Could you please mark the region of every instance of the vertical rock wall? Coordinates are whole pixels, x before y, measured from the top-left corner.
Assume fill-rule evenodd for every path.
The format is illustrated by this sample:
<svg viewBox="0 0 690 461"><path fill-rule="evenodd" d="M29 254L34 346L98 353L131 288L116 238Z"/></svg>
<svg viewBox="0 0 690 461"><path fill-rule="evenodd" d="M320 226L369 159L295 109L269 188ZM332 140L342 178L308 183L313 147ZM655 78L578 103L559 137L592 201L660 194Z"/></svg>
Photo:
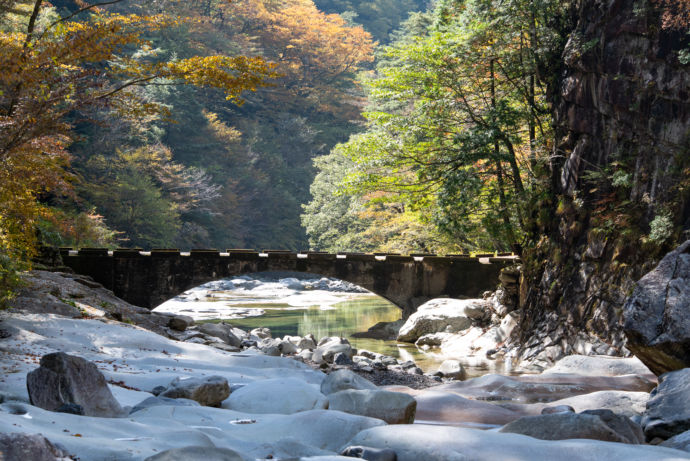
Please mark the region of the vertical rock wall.
<svg viewBox="0 0 690 461"><path fill-rule="evenodd" d="M526 272L521 294L522 317L520 336L512 339L521 348L521 358L543 365L565 353L627 354L621 326L621 309L635 282L655 265L666 250L685 238L690 227L690 202L688 193L690 162L690 66L680 63L679 51L690 48L688 30L664 30L658 5L642 0L581 0L574 12L574 27L563 53L564 67L553 91L556 141L550 167L551 173L549 192L535 208L535 228L539 237L525 257ZM664 241L649 238L654 229L670 234Z"/></svg>

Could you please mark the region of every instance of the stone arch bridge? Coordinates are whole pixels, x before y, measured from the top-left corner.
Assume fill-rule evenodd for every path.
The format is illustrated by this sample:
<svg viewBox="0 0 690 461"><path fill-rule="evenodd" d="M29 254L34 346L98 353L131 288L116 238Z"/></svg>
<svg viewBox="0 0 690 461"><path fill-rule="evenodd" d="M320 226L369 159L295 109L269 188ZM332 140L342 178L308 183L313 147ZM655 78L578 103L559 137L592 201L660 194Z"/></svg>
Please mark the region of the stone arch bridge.
<svg viewBox="0 0 690 461"><path fill-rule="evenodd" d="M77 251L63 247L61 254L64 263L77 273L90 276L120 297L132 304L152 309L167 300L189 289L211 281L243 274L271 271L295 271L333 277L353 283L387 299L402 309L404 319L413 314L418 306L435 297L480 297L484 291L495 289L499 282L499 273L502 268L515 262L517 258L511 255L470 257L466 255L453 256L378 254L331 254L315 252L298 253L286 251L229 250L225 252L214 250L193 250L189 252L174 250L114 250L86 248Z"/></svg>

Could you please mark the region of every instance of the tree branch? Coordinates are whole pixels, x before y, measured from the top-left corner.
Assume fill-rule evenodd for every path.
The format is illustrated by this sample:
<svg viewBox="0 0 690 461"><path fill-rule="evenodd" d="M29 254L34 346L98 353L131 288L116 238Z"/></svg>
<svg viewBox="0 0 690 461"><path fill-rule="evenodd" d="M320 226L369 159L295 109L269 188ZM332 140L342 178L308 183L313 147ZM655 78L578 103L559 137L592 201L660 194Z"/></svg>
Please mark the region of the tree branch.
<svg viewBox="0 0 690 461"><path fill-rule="evenodd" d="M123 0L111 0L108 1L97 3L84 7L72 13L49 24L41 34L37 40L40 41L44 36L46 32L47 32L55 26L60 23L68 20L79 14L97 7L110 5L122 2Z"/></svg>

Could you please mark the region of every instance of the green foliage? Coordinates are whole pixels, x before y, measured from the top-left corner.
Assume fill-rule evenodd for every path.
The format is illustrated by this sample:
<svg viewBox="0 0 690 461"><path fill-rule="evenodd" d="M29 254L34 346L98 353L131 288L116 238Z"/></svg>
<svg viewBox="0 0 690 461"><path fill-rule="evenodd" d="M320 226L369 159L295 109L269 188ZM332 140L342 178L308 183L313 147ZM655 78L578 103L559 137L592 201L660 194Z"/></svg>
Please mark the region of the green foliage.
<svg viewBox="0 0 690 461"><path fill-rule="evenodd" d="M8 308L8 304L16 295L16 291L22 284L21 276L20 275L21 271L26 269L25 265L21 263L18 259L12 256L2 249L0 249L0 310Z"/></svg>
<svg viewBox="0 0 690 461"><path fill-rule="evenodd" d="M662 244L672 237L674 232L674 223L672 217L669 213L662 212L655 216L655 218L651 221L649 239L658 244Z"/></svg>
<svg viewBox="0 0 690 461"><path fill-rule="evenodd" d="M426 5L426 1L418 0L315 0L316 5L322 10L328 13L338 13L354 22L362 25L366 30L370 32L379 43L387 43L392 32L398 28L407 17L408 13L423 10Z"/></svg>
<svg viewBox="0 0 690 461"><path fill-rule="evenodd" d="M127 239L126 245L136 247L156 247L160 248L172 246L175 237L179 226L177 207L174 202L164 196L162 191L148 175L134 167L126 164L107 173L113 176L113 181L108 181L101 184L93 184L88 192L84 191L90 202L95 204L109 219L109 225L113 228L123 232Z"/></svg>
<svg viewBox="0 0 690 461"><path fill-rule="evenodd" d="M311 160L344 139L356 129L358 93L354 80L359 65L372 59L370 36L359 27L350 27L339 17L319 13L310 0L291 0L278 3L261 0L239 0L230 4L223 2L183 2L170 4L171 13L198 19L152 35L152 47L134 52L138 59L173 59L199 53L249 51L275 62L281 77L273 80L271 87L244 94L244 105L229 104L218 90L193 87L171 87L165 79L149 87L135 89L139 99L165 107L169 115L152 114L145 117L114 118L111 107L77 115L77 130L83 139L70 148L75 157L73 166L85 183L78 190L80 202L71 205L78 210L94 208L108 227L118 232L119 244L150 247L162 244L183 248L281 248L304 249L308 244L299 220L301 205L309 200L309 187L315 173ZM155 219L170 230L164 235L154 235L141 219L147 220L144 212L125 220L106 197L126 192L133 177L128 170L137 170L148 182L137 181L139 189L148 192ZM121 4L116 7L125 14L134 6Z"/></svg>
<svg viewBox="0 0 690 461"><path fill-rule="evenodd" d="M558 33L549 26L550 17L559 7L558 2L496 2L477 0L461 2L440 2L432 13L413 15L392 44L380 50L375 74L365 79L370 95L366 131L353 137L331 154L345 156L353 165L336 190L368 209L373 204L395 206L414 215L407 225L427 228L426 239L437 233L468 249L508 249L525 238L523 208L536 186L535 174L546 160L551 136L544 84L539 78L539 61L558 40ZM313 214L320 203L328 202L324 191L304 210ZM308 230L313 243L318 240L313 226ZM333 229L340 218L333 213ZM317 221L306 216L302 219L307 223ZM327 221L320 224L320 228L327 228Z"/></svg>

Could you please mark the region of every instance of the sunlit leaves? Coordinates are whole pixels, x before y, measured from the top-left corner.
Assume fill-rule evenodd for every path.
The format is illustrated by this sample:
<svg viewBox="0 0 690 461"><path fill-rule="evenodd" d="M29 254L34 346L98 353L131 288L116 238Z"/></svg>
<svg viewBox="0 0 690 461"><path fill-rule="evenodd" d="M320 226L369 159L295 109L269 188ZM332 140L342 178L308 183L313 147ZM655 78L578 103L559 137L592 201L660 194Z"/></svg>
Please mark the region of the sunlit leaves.
<svg viewBox="0 0 690 461"><path fill-rule="evenodd" d="M271 64L259 57L208 55L166 60L152 52L132 55L133 50L153 50L149 38L152 32L178 27L189 20L165 14L126 14L112 13L84 4L83 14L60 18L48 3L40 1L3 0L0 4L0 157L0 233L3 252L24 260L30 256L36 239L35 230L38 222L49 217L51 211L36 200L43 195L63 196L70 193L70 180L64 169L69 160L65 149L71 140L71 127L66 121L66 115L97 106L112 106L120 117L147 117L164 108L140 99L132 87L150 84L187 84L220 88L228 99L240 102L243 90L257 90L266 78L274 77ZM142 217L158 209L165 225L176 215L176 207L163 203L167 198L160 195L150 177L131 175L115 192L136 201L137 195L148 200L149 211L141 211ZM206 180L203 172L173 172L162 168L176 178L184 178L198 192ZM178 184L176 194L185 189ZM214 194L212 187L203 194Z"/></svg>

